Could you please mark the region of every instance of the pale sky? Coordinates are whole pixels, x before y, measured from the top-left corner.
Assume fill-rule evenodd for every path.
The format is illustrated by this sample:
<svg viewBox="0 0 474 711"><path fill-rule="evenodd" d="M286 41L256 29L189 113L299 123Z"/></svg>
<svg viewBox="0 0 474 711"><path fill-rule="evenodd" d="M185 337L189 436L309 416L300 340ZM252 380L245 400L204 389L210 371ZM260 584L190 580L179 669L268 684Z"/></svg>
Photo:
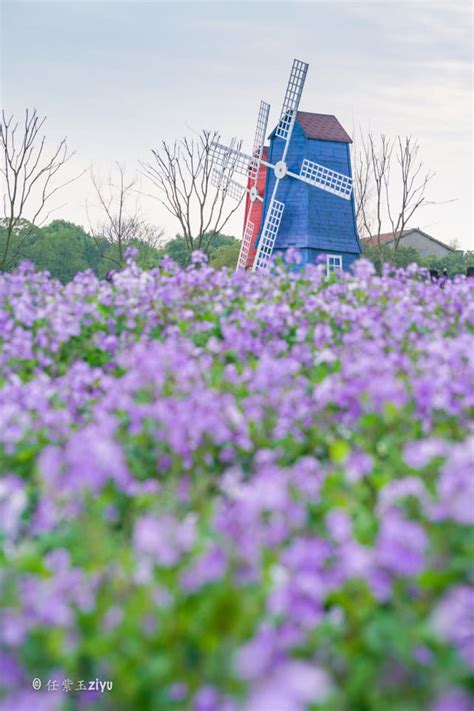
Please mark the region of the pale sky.
<svg viewBox="0 0 474 711"><path fill-rule="evenodd" d="M447 243L457 238L462 247L473 249L472 234L472 8L470 2L341 2L198 2L64 0L60 2L1 0L2 15L1 103L6 112L21 115L27 106L47 115L46 135L51 145L65 135L76 153L70 170L78 172L94 163L103 171L115 160L124 162L131 174L138 170L138 160L149 159L151 147L201 128L218 129L227 142L234 135L244 140L244 150L251 151L259 101L263 98L272 105L270 125L277 122L292 60L296 57L310 64L300 109L336 115L351 136L357 127L391 136L412 134L419 140L421 157L428 168L437 171L428 194L432 201L446 203L425 207L411 223ZM57 216L87 226L86 201L93 197L86 175L59 195ZM143 210L147 219L164 227L171 238L180 228L158 204L145 199ZM239 212L226 231L240 237L244 215Z"/></svg>

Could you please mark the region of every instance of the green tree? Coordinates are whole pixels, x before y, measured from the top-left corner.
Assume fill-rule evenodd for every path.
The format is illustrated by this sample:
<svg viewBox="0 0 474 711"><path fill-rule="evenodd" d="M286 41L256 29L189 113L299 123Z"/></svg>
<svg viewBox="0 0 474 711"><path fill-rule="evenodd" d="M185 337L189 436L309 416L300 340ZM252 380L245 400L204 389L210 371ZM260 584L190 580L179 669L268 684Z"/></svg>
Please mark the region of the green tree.
<svg viewBox="0 0 474 711"><path fill-rule="evenodd" d="M441 257L427 257L427 267L437 269L440 273L446 268L449 277L455 276L457 274L464 274L467 272L467 268L474 266L474 252L453 252Z"/></svg>
<svg viewBox="0 0 474 711"><path fill-rule="evenodd" d="M127 248L132 246L136 251L135 260L140 267L144 269L149 269L158 266L164 254L163 249L155 246L143 240L137 239L131 239L127 244ZM104 278L109 272L118 269L120 257L117 245L104 242L103 248L99 248L101 256L96 272L100 278Z"/></svg>
<svg viewBox="0 0 474 711"><path fill-rule="evenodd" d="M211 265L216 268L228 268L232 270L236 268L240 250L240 242L235 241L235 243L221 246L215 251L210 261Z"/></svg>
<svg viewBox="0 0 474 711"><path fill-rule="evenodd" d="M225 247L232 247L237 250L237 256L234 266L238 257L238 251L240 248L240 242L233 236L217 233L203 235L204 242L209 245L207 251L210 263L215 266L214 261L219 250ZM184 268L190 264L190 253L185 240L181 235L177 235L174 239L166 243L163 247L163 255L169 256L178 264ZM220 266L232 266L231 259L228 264L223 264Z"/></svg>
<svg viewBox="0 0 474 711"><path fill-rule="evenodd" d="M31 260L38 270L46 270L63 283L70 281L79 272L90 268L101 278L105 277L110 270L118 269L121 262L118 245L99 234L91 235L82 227L67 221L58 219L41 228L32 225L26 221L22 221L11 239L17 239L22 241L21 248L17 252L17 258L11 262L7 271L13 271L22 260ZM183 238L179 235L164 245L161 239L161 230L141 221L137 238L129 237L125 247L133 247L137 250L136 261L144 269L150 269L159 265L162 258L167 254L184 269L190 262L190 256ZM210 263L217 268L226 267L233 269L236 263L241 243L230 235L208 234ZM0 251L7 231L0 221ZM22 240L22 234L23 229L27 231L28 239Z"/></svg>
<svg viewBox="0 0 474 711"><path fill-rule="evenodd" d="M169 256L184 269L190 262L190 254L183 238L178 235L163 246L163 256Z"/></svg>
<svg viewBox="0 0 474 711"><path fill-rule="evenodd" d="M79 272L90 268L96 271L99 263L99 252L91 237L81 227L62 220L57 220L40 230L40 235L24 250L24 256L35 264L37 269L49 271L53 277L58 279L63 283L67 283Z"/></svg>
<svg viewBox="0 0 474 711"><path fill-rule="evenodd" d="M395 251L389 246L384 245L380 246L363 246L363 256L371 260L380 274L384 263L390 263L397 267L405 267L412 263L416 263L426 267L426 262L418 251L412 247L405 247L401 246Z"/></svg>
<svg viewBox="0 0 474 711"><path fill-rule="evenodd" d="M20 219L16 224L13 230L9 232L9 228L5 220L0 220L0 253L3 254L5 250L8 254L8 260L5 267L5 271L12 271L17 268L20 262L26 259L32 259L28 255L29 248L41 237L41 229L24 219Z"/></svg>

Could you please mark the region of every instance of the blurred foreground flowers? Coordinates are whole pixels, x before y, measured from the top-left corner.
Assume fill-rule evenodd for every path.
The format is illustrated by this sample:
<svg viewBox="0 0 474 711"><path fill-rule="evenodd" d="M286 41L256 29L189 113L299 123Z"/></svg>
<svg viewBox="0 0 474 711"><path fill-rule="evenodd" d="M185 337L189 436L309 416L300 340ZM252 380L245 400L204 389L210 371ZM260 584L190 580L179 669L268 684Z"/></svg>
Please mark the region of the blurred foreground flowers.
<svg viewBox="0 0 474 711"><path fill-rule="evenodd" d="M0 277L0 459L0 603L0 709L194 709L198 711L346 711L468 711L474 661L474 589L472 580L474 501L472 418L474 370L472 285L462 276L440 287L415 268L376 276L369 262L358 261L353 274L327 280L322 266L298 271L277 270L269 276L213 271L198 257L185 272L166 260L159 269L143 273L132 260L107 283L86 272L65 287L25 264L15 273ZM112 679L114 689L102 694L84 690L79 680ZM74 680L54 691L32 689L34 678Z"/></svg>

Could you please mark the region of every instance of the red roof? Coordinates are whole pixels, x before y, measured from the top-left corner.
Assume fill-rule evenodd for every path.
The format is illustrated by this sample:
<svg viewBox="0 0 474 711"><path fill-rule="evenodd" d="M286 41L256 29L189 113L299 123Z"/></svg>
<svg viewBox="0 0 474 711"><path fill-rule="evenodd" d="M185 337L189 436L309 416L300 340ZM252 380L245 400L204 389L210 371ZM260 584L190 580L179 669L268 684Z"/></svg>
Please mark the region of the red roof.
<svg viewBox="0 0 474 711"><path fill-rule="evenodd" d="M334 115L329 115L299 111L297 114L297 119L307 138L329 141L335 141L339 142L352 143L352 140Z"/></svg>
<svg viewBox="0 0 474 711"><path fill-rule="evenodd" d="M383 233L379 235L373 235L369 237L362 238L362 242L370 246L378 246L380 242L380 244L386 244L391 242L394 238L393 232L389 232L387 233ZM413 231L412 229L402 231L402 237L409 233Z"/></svg>
<svg viewBox="0 0 474 711"><path fill-rule="evenodd" d="M368 246L377 246L391 243L394 239L394 233L391 232L387 233L383 233L378 236L374 235L361 239L362 243ZM404 230L401 235L401 239L412 232L417 232L429 240L435 242L450 251L455 251L453 248L427 234L417 227Z"/></svg>

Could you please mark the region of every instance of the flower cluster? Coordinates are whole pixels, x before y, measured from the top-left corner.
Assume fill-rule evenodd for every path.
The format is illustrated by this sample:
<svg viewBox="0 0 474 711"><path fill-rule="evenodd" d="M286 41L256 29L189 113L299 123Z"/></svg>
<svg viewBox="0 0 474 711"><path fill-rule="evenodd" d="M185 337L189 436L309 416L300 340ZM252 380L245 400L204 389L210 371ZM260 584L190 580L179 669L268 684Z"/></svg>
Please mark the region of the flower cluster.
<svg viewBox="0 0 474 711"><path fill-rule="evenodd" d="M106 282L85 271L65 287L27 264L0 279L0 615L0 709L193 709L197 711L331 711L337 709L467 711L474 663L474 588L472 576L474 492L472 417L474 401L474 313L471 284L464 276L437 286L418 267L375 274L370 263L359 259L351 273L326 277L323 266L311 265L299 270L281 266L268 276L212 270L201 255L184 271L167 259L156 270L141 271L130 256L125 268ZM99 697L74 688L56 694L32 688L31 680L57 677L113 680L113 691Z"/></svg>

